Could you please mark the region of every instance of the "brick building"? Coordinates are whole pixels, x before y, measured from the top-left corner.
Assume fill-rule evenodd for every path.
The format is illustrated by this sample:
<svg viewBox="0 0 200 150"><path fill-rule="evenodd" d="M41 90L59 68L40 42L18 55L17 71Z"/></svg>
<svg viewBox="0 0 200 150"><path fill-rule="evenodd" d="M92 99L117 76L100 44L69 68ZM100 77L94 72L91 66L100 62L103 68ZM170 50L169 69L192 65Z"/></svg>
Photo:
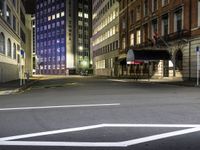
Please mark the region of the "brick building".
<svg viewBox="0 0 200 150"><path fill-rule="evenodd" d="M120 71L120 75L133 75L136 73L144 77L147 72L152 77L173 77L196 78L196 54L195 50L196 46L200 45L200 0L119 0L120 4L120 26L119 24L120 41L119 60L121 60L119 69ZM130 54L135 57L127 64L127 60L130 59Z"/></svg>

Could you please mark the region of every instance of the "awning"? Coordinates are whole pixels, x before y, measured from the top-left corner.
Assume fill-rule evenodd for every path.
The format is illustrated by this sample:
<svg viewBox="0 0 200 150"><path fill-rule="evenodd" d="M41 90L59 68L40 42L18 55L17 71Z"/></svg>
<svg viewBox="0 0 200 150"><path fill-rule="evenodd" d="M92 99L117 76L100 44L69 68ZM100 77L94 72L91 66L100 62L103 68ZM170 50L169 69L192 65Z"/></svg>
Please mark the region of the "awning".
<svg viewBox="0 0 200 150"><path fill-rule="evenodd" d="M171 58L171 56L168 50L132 50L132 49L128 51L127 56L127 62L138 61L146 61L161 60L170 60Z"/></svg>

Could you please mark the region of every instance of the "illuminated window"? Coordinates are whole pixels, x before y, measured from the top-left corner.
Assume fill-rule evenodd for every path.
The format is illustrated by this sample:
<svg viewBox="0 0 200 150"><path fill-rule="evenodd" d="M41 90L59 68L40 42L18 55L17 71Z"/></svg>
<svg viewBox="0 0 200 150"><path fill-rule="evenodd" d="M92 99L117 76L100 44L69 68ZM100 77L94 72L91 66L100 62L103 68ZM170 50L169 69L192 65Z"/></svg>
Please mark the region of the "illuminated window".
<svg viewBox="0 0 200 150"><path fill-rule="evenodd" d="M134 46L134 36L133 32L130 36L130 45L133 46Z"/></svg>
<svg viewBox="0 0 200 150"><path fill-rule="evenodd" d="M84 13L84 18L89 18L88 14L86 13Z"/></svg>
<svg viewBox="0 0 200 150"><path fill-rule="evenodd" d="M136 44L141 44L141 30L137 30L136 35L137 35Z"/></svg>
<svg viewBox="0 0 200 150"><path fill-rule="evenodd" d="M54 20L55 19L55 15L52 15L52 20Z"/></svg>
<svg viewBox="0 0 200 150"><path fill-rule="evenodd" d="M82 12L78 12L78 16L81 17L83 17L83 13Z"/></svg>
<svg viewBox="0 0 200 150"><path fill-rule="evenodd" d="M48 21L50 21L51 20L51 16L48 16Z"/></svg>
<svg viewBox="0 0 200 150"><path fill-rule="evenodd" d="M65 11L61 12L61 17L65 16L65 12L63 12Z"/></svg>
<svg viewBox="0 0 200 150"><path fill-rule="evenodd" d="M60 13L57 13L56 16L56 18L60 18Z"/></svg>
<svg viewBox="0 0 200 150"><path fill-rule="evenodd" d="M125 49L126 47L126 41L125 36L122 40L122 49Z"/></svg>

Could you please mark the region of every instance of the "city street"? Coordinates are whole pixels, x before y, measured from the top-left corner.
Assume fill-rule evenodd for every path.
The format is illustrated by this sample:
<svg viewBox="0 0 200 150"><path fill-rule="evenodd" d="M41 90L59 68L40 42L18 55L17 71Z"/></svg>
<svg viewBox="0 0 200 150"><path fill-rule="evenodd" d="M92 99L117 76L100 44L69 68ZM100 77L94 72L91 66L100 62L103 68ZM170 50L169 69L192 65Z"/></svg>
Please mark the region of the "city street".
<svg viewBox="0 0 200 150"><path fill-rule="evenodd" d="M199 140L200 136L200 89L197 87L188 87L155 83L150 83L132 82L125 80L117 80L104 78L86 77L78 77L58 78L44 78L40 80L24 92L13 95L5 96L0 96L0 150L88 150L181 150L198 150L200 146Z"/></svg>

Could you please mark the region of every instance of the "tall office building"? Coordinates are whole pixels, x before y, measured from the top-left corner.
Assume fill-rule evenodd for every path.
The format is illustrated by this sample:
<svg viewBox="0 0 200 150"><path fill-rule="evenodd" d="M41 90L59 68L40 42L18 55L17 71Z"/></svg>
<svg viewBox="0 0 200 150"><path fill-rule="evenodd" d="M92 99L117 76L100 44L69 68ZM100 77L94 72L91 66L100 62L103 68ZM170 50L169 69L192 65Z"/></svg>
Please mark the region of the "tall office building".
<svg viewBox="0 0 200 150"><path fill-rule="evenodd" d="M95 75L108 76L117 76L118 74L118 69L117 64L118 60L119 30L118 31L119 23L119 4L117 0L103 0L105 1L99 0L93 0L93 20L92 25L93 23L92 29L93 27L92 40L92 46L94 67L94 71Z"/></svg>
<svg viewBox="0 0 200 150"><path fill-rule="evenodd" d="M53 74L62 75L74 72L80 69L84 69L89 67L89 54L90 22L91 18L89 14L90 4L89 0L37 0L36 11L36 53L37 63L36 72L42 74Z"/></svg>

